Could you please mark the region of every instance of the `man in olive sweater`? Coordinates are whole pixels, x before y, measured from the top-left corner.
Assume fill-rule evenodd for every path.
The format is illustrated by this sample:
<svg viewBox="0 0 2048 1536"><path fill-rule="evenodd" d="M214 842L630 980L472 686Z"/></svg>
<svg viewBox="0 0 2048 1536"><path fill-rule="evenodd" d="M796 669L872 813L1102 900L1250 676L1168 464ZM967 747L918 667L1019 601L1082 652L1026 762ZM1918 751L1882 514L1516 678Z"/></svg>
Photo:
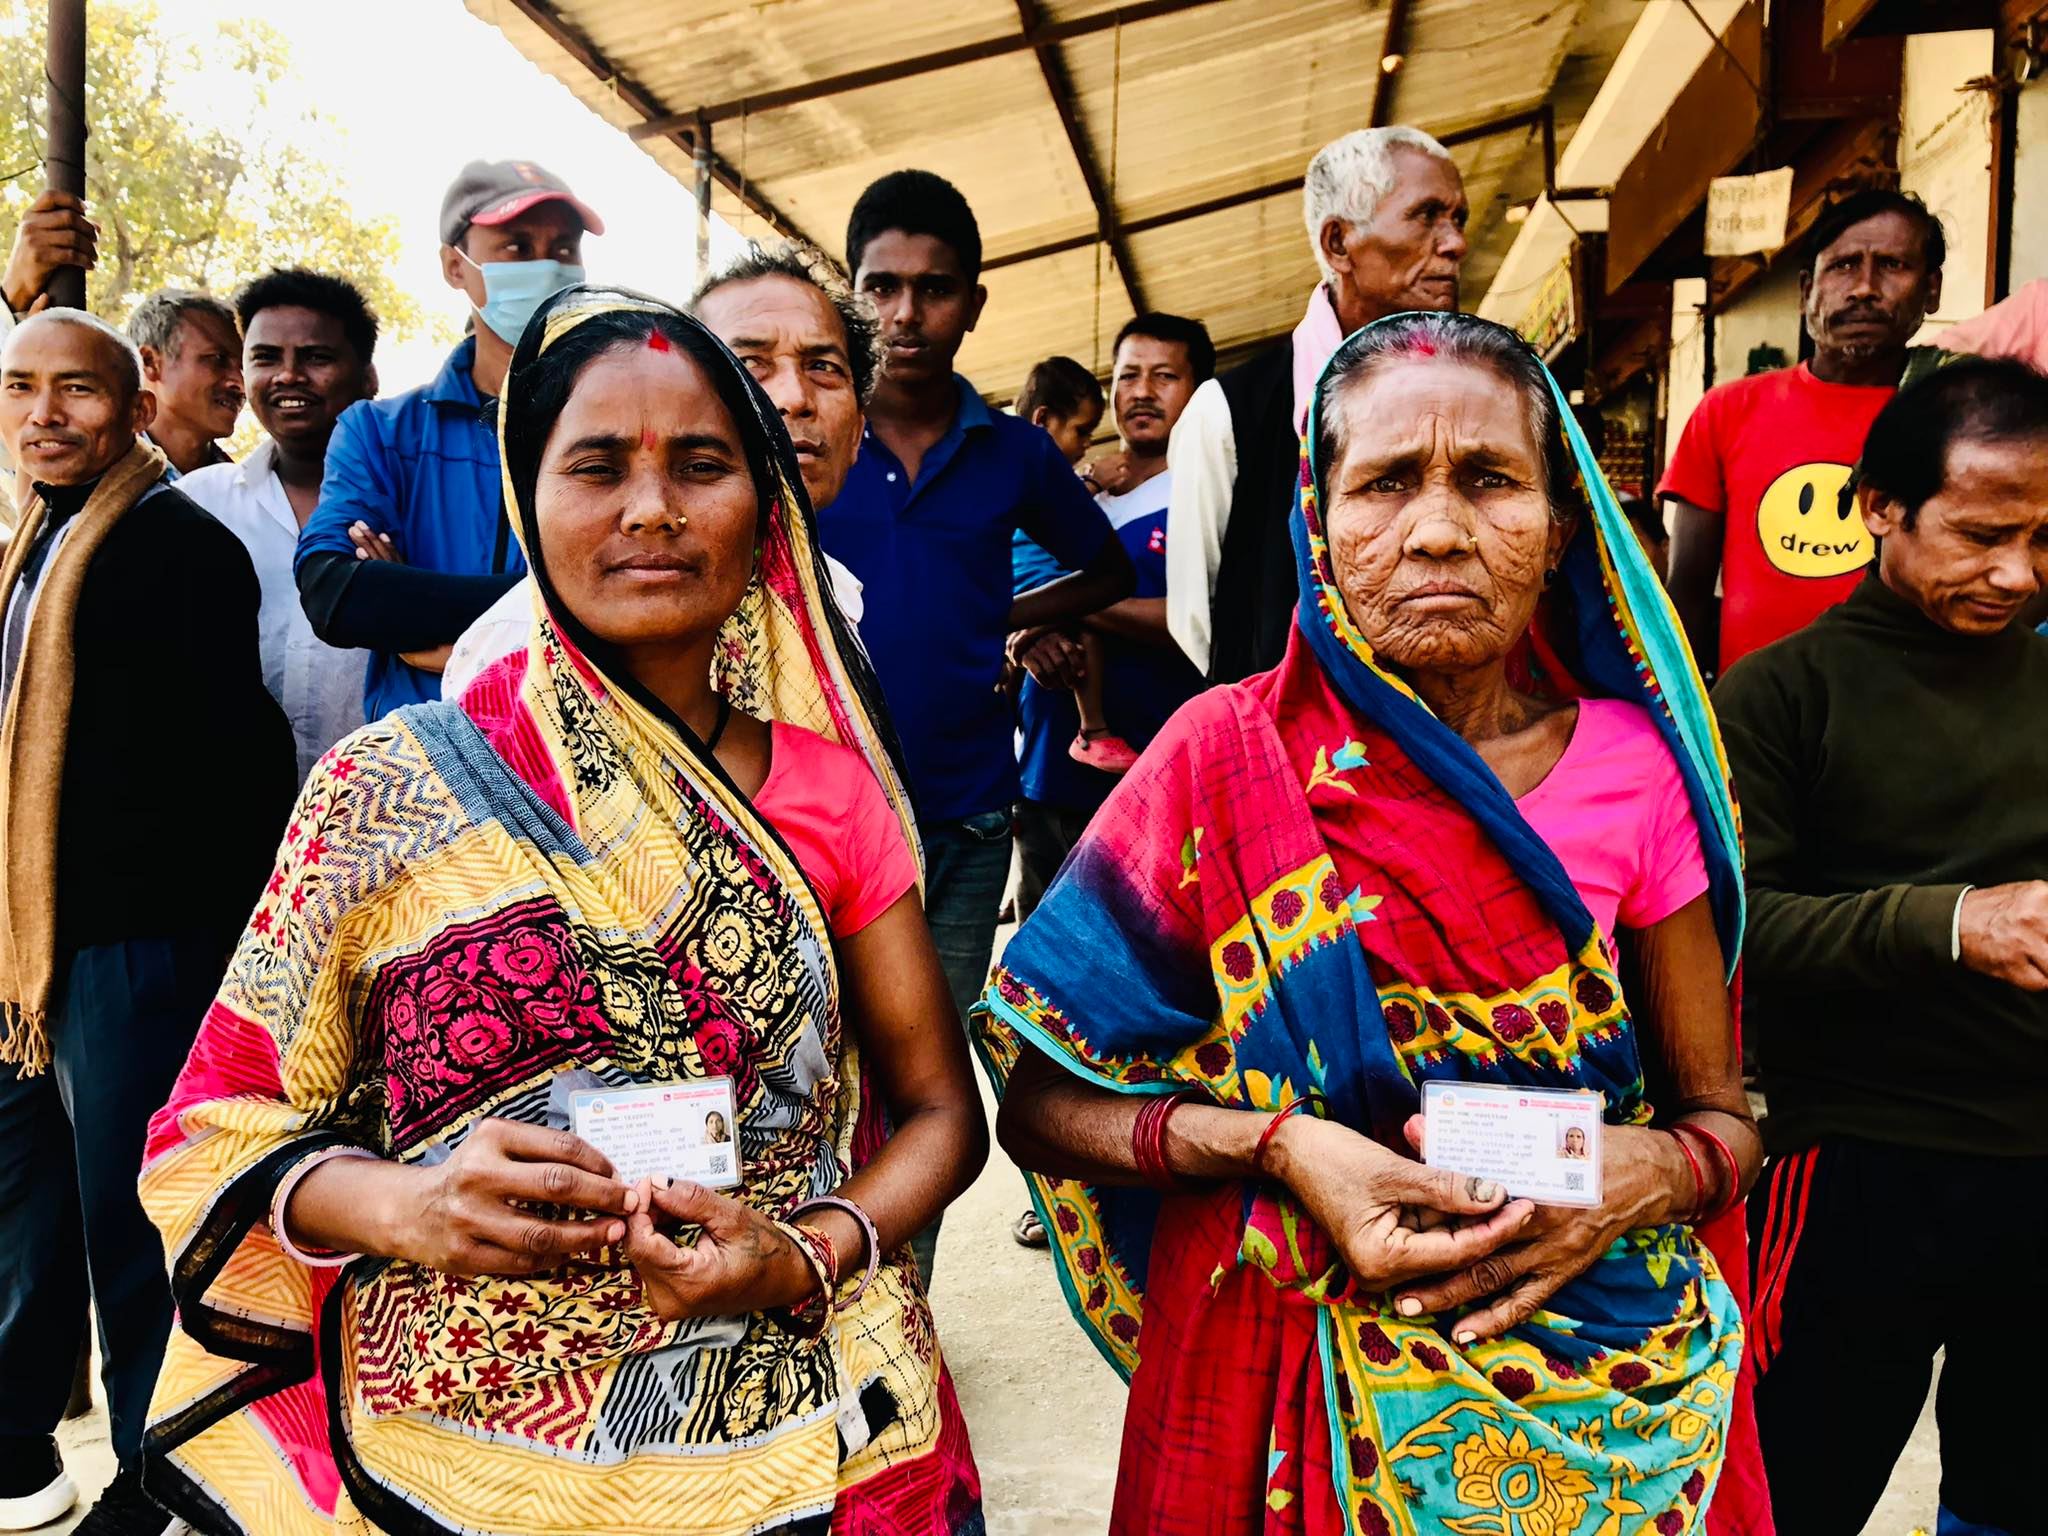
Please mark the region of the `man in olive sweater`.
<svg viewBox="0 0 2048 1536"><path fill-rule="evenodd" d="M2040 1530L2037 1462L2014 1451L2012 1425L2032 1419L2033 1376L2019 1345L2035 1331L2048 1271L2048 718L2048 643L2020 619L2048 579L2048 379L2017 363L1966 360L1905 389L1875 419L1858 469L1856 510L1878 542L1878 561L1847 602L1732 667L1715 696L1744 816L1750 919L1745 945L1746 1024L1762 1063L1769 1165L1751 1200L1757 1410L1778 1528L1805 1536L1854 1536L1876 1503L1924 1402L1934 1353L1947 1349L1939 1393L1943 1536Z"/></svg>

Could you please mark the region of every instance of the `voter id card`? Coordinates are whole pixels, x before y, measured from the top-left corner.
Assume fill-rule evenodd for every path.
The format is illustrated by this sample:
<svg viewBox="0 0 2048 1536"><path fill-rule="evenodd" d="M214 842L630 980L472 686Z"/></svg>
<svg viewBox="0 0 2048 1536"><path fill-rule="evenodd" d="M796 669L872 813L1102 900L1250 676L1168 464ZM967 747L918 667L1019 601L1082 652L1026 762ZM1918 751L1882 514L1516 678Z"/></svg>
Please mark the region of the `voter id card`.
<svg viewBox="0 0 2048 1536"><path fill-rule="evenodd" d="M574 1132L605 1155L623 1181L682 1179L719 1189L741 1183L733 1079L722 1076L575 1093L570 1100Z"/></svg>
<svg viewBox="0 0 2048 1536"><path fill-rule="evenodd" d="M1494 1180L1512 1196L1551 1205L1596 1206L1601 1202L1601 1139L1604 1097L1596 1091L1563 1091L1437 1080L1424 1084L1424 1164Z"/></svg>

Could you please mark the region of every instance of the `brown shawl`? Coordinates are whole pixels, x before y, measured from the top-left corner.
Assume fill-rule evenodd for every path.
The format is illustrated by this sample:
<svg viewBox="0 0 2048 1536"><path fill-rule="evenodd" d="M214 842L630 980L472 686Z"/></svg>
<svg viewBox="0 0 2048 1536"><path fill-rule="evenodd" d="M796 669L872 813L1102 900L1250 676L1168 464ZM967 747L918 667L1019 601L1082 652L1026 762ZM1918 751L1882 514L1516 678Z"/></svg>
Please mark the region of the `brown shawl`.
<svg viewBox="0 0 2048 1536"><path fill-rule="evenodd" d="M74 681L74 624L86 573L108 533L164 473L167 461L155 446L141 441L108 471L75 518L75 526L48 560L0 730L0 1063L13 1064L24 1076L40 1074L50 1065L47 1012L55 965L58 816ZM0 617L49 514L41 497L30 497L0 564Z"/></svg>

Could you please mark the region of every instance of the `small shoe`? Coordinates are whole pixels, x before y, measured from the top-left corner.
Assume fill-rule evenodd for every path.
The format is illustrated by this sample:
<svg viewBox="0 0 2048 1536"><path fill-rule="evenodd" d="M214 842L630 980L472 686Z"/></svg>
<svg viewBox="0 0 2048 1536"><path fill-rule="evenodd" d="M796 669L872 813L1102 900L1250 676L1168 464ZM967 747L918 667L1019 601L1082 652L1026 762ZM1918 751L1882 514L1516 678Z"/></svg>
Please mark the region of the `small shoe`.
<svg viewBox="0 0 2048 1536"><path fill-rule="evenodd" d="M122 1467L91 1509L75 1528L75 1536L163 1536L177 1524L169 1513L156 1504L142 1489L140 1464L131 1463Z"/></svg>
<svg viewBox="0 0 2048 1536"><path fill-rule="evenodd" d="M1106 733L1091 738L1084 733L1075 737L1068 749L1069 757L1082 764L1110 774L1120 775L1128 772L1138 761L1139 753L1118 735Z"/></svg>
<svg viewBox="0 0 2048 1536"><path fill-rule="evenodd" d="M1049 1247L1048 1235L1036 1211L1027 1209L1018 1219L1013 1227L1013 1237L1018 1244L1027 1248L1044 1249Z"/></svg>
<svg viewBox="0 0 2048 1536"><path fill-rule="evenodd" d="M53 1438L45 1437L12 1438L0 1443L0 1532L27 1531L54 1522L73 1508L79 1496L75 1485L64 1469Z"/></svg>

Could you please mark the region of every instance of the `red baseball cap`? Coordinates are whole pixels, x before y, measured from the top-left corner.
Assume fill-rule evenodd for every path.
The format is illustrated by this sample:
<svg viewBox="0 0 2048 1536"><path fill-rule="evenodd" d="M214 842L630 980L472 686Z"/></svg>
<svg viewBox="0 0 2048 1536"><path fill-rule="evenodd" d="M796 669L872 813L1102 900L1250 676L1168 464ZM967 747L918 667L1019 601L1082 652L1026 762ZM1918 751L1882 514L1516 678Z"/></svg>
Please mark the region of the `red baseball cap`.
<svg viewBox="0 0 2048 1536"><path fill-rule="evenodd" d="M444 195L439 228L444 244L457 244L471 225L496 226L510 221L539 204L554 201L565 203L577 213L587 233L603 235L605 226L597 213L573 194L566 184L533 161L517 160L494 162L478 160L466 165Z"/></svg>

